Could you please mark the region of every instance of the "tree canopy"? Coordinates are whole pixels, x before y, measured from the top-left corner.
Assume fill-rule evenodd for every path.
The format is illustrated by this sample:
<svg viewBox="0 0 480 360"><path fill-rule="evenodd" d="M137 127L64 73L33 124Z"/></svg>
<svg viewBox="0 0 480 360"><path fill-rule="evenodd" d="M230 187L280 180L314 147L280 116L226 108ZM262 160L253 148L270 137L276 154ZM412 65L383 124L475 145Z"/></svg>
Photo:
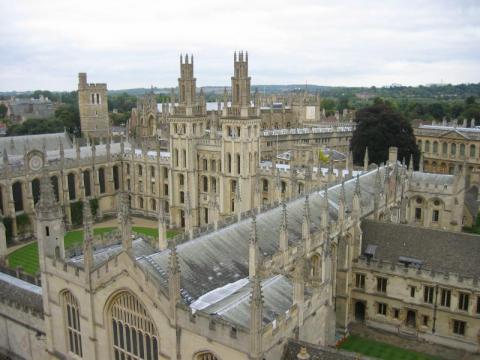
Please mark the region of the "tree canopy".
<svg viewBox="0 0 480 360"><path fill-rule="evenodd" d="M353 153L353 161L358 165L363 164L365 150L368 146L369 161L378 164L386 161L388 158L388 148L395 145L398 149L398 156L399 160L405 158L408 163L411 154L413 154L415 163L418 163L419 151L416 144L411 124L407 121L405 117L388 102L381 99L376 99L373 105L361 109L356 112L356 117L357 127L353 134L350 147Z"/></svg>

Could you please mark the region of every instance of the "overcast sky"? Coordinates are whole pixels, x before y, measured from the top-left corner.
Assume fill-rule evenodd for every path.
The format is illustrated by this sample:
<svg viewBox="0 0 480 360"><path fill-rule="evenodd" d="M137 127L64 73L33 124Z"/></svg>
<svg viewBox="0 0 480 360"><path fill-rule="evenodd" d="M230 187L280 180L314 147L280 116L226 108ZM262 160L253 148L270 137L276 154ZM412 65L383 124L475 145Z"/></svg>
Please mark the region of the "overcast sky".
<svg viewBox="0 0 480 360"><path fill-rule="evenodd" d="M41 89L72 90L77 87L77 72L88 72L89 82L107 82L109 89L156 86L161 87L175 86L178 75L179 53L194 53L197 85L228 85L232 71L233 51L240 49L248 50L253 84L277 84L306 83L323 85L362 86L399 84L410 85L437 83L480 82L480 0L446 0L402 1L320 0L179 0L173 1L149 0L0 0L0 91Z"/></svg>

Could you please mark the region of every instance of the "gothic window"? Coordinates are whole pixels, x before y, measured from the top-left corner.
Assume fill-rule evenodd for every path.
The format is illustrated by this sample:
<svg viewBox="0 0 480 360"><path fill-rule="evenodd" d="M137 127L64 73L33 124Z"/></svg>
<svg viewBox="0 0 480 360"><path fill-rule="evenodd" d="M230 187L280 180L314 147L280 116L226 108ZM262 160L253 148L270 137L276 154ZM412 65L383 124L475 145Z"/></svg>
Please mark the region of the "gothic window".
<svg viewBox="0 0 480 360"><path fill-rule="evenodd" d="M208 351L203 351L201 352L196 354L194 358L194 360L218 360L218 358L212 353Z"/></svg>
<svg viewBox="0 0 480 360"><path fill-rule="evenodd" d="M100 104L100 96L97 92L96 96L96 100L97 104Z"/></svg>
<svg viewBox="0 0 480 360"><path fill-rule="evenodd" d="M169 192L168 184L164 184L164 195L167 196L168 196Z"/></svg>
<svg viewBox="0 0 480 360"><path fill-rule="evenodd" d="M202 177L203 181L202 181L203 183L203 192L208 192L208 178L205 176Z"/></svg>
<svg viewBox="0 0 480 360"><path fill-rule="evenodd" d="M155 325L151 319L142 303L133 295L124 291L114 299L109 312L112 327L111 338L111 346L113 346L114 360L123 360L127 359L138 360L142 359L151 360L158 360L159 347L157 330Z"/></svg>
<svg viewBox="0 0 480 360"><path fill-rule="evenodd" d="M208 214L208 208L204 208L204 223L207 224L209 223Z"/></svg>
<svg viewBox="0 0 480 360"><path fill-rule="evenodd" d="M457 144L453 143L451 145L451 155L454 156L456 155L456 145Z"/></svg>
<svg viewBox="0 0 480 360"><path fill-rule="evenodd" d="M75 200L76 198L75 179L75 175L74 173L70 173L67 177L68 187L69 199L71 200Z"/></svg>
<svg viewBox="0 0 480 360"><path fill-rule="evenodd" d="M267 179L263 179L262 181L263 189L264 192L268 192L269 188L268 180Z"/></svg>
<svg viewBox="0 0 480 360"><path fill-rule="evenodd" d="M85 195L87 197L91 195L91 191L90 176L90 171L86 170L83 173L83 179Z"/></svg>
<svg viewBox="0 0 480 360"><path fill-rule="evenodd" d="M31 183L32 192L34 204L35 204L39 201L40 197L40 183L39 179L33 179Z"/></svg>
<svg viewBox="0 0 480 360"><path fill-rule="evenodd" d="M139 208L143 209L144 205L144 201L142 197L139 197Z"/></svg>
<svg viewBox="0 0 480 360"><path fill-rule="evenodd" d="M217 192L216 179L215 177L211 177L211 186L212 192L216 193Z"/></svg>
<svg viewBox="0 0 480 360"><path fill-rule="evenodd" d="M101 194L105 193L106 189L105 178L105 172L104 168L100 168L98 171L99 183L100 192Z"/></svg>
<svg viewBox="0 0 480 360"><path fill-rule="evenodd" d="M320 276L320 256L316 254L314 254L311 258L311 274L312 278L319 278Z"/></svg>
<svg viewBox="0 0 480 360"><path fill-rule="evenodd" d="M82 347L81 332L80 323L79 306L77 301L71 292L68 291L63 294L64 309L68 348L69 352L70 352L79 356L82 357Z"/></svg>
<svg viewBox="0 0 480 360"><path fill-rule="evenodd" d="M185 169L187 166L187 157L186 150L182 150L183 166Z"/></svg>
<svg viewBox="0 0 480 360"><path fill-rule="evenodd" d="M231 212L234 212L235 210L235 200L233 197L231 200Z"/></svg>
<svg viewBox="0 0 480 360"><path fill-rule="evenodd" d="M184 176L183 174L179 174L179 185L182 186L184 185Z"/></svg>
<svg viewBox="0 0 480 360"><path fill-rule="evenodd" d="M117 165L114 165L112 171L113 172L114 188L115 190L119 190L120 186L119 171L119 169Z"/></svg>
<svg viewBox="0 0 480 360"><path fill-rule="evenodd" d="M235 193L236 189L236 186L237 184L235 180L232 180L231 183L231 192L232 194Z"/></svg>
<svg viewBox="0 0 480 360"><path fill-rule="evenodd" d="M91 103L94 104L95 104L95 96L92 92L91 97Z"/></svg>
<svg viewBox="0 0 480 360"><path fill-rule="evenodd" d="M185 200L184 198L185 196L184 197L184 192L182 191L180 191L180 203L181 203L183 204Z"/></svg>
<svg viewBox="0 0 480 360"><path fill-rule="evenodd" d="M24 208L23 203L23 198L22 183L18 182L15 182L12 186L13 197L14 203L15 212L23 211Z"/></svg>
<svg viewBox="0 0 480 360"><path fill-rule="evenodd" d="M207 159L203 159L203 170L206 171L208 170L208 161Z"/></svg>
<svg viewBox="0 0 480 360"><path fill-rule="evenodd" d="M53 176L51 177L51 181L53 188L53 189L57 202L59 201L59 191L58 180L57 176Z"/></svg>
<svg viewBox="0 0 480 360"><path fill-rule="evenodd" d="M232 161L231 154L229 153L227 153L227 169L228 173L231 173L232 171Z"/></svg>

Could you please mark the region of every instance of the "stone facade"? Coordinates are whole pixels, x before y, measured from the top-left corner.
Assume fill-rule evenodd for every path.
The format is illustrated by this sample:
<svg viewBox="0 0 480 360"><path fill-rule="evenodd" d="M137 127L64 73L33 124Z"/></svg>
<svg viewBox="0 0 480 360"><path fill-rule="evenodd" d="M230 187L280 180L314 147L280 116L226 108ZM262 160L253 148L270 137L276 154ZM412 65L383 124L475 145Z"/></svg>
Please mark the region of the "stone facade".
<svg viewBox="0 0 480 360"><path fill-rule="evenodd" d="M109 135L110 129L110 123L108 113L107 85L99 83L87 83L87 73L79 73L78 95L81 129L83 135L87 137L105 137Z"/></svg>

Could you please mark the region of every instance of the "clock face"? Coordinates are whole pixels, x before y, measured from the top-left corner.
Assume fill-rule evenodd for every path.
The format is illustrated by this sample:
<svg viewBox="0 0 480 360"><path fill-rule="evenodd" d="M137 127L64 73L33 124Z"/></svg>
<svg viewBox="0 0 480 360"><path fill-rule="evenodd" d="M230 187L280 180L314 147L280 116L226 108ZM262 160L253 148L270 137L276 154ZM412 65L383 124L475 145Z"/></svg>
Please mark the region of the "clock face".
<svg viewBox="0 0 480 360"><path fill-rule="evenodd" d="M30 158L29 163L30 170L37 171L41 169L43 165L43 161L41 157L38 155L34 155Z"/></svg>

